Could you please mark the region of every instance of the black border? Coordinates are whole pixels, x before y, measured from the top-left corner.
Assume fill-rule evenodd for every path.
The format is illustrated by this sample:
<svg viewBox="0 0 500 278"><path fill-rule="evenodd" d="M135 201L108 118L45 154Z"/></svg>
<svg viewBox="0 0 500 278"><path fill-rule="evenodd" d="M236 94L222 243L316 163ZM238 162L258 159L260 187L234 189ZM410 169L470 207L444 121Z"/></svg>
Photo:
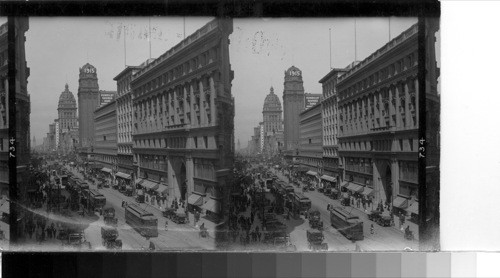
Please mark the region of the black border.
<svg viewBox="0 0 500 278"><path fill-rule="evenodd" d="M425 112L425 24L422 19L426 17L440 17L440 5L438 1L428 0L421 1L401 0L359 0L355 1L343 0L332 1L324 0L272 0L268 1L260 0L151 0L146 3L142 1L76 1L31 1L27 2L11 1L0 2L0 16L9 16L9 104L10 110L9 135L15 137L16 112L15 105L15 63L11 63L15 57L13 16L164 16L169 15L188 16L210 16L239 18L244 17L336 17L362 16L366 17L387 16L413 16L419 18L419 76L419 138L425 138L426 125ZM28 276L45 277L86 277L80 271L87 270L86 274L96 277L103 276L103 261L107 260L116 264L113 269L118 278L127 268L127 263L137 258L144 262L149 261L154 257L177 259L180 253L160 254L125 252L117 254L106 253L21 253L6 252L2 254L2 271L5 277L23 277ZM426 230L425 217L426 213L425 198L425 159L419 159L420 233L421 240ZM16 219L17 181L16 159L12 157L9 161L10 183L11 219ZM136 273L151 274L151 265L145 264L140 266L146 272L134 272ZM16 221L11 221L11 232L16 230ZM11 240L15 243L15 233L11 233ZM126 266L119 269L119 265ZM89 270L96 271L90 274Z"/></svg>
<svg viewBox="0 0 500 278"><path fill-rule="evenodd" d="M15 39L15 21L13 17L8 17L8 74L9 90L8 94L9 122L9 188L10 210L9 224L10 226L10 244L15 244L17 241L17 203L18 199L17 182L17 156L16 128L15 130L17 109L16 104L16 86Z"/></svg>

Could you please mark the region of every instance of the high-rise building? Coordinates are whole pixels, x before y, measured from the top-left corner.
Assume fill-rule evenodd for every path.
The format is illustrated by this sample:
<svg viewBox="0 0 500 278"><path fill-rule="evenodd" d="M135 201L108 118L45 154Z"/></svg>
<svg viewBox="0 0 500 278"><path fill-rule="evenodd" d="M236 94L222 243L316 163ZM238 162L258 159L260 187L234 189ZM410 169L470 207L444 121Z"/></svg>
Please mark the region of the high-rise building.
<svg viewBox="0 0 500 278"><path fill-rule="evenodd" d="M415 24L359 63L349 69L339 77L337 85L339 117L339 131L338 136L339 154L344 170L344 181L342 185L352 192L367 196L373 196L374 205L388 203L392 209L396 228L407 227L418 237L418 214L414 213L418 203L418 132L419 124L418 77L418 25Z"/></svg>
<svg viewBox="0 0 500 278"><path fill-rule="evenodd" d="M321 103L317 103L317 104L299 114L299 151L297 159L302 167L308 170L307 174L313 176L313 180L317 182L322 173L323 164L322 133L322 114Z"/></svg>
<svg viewBox="0 0 500 278"><path fill-rule="evenodd" d="M234 155L234 100L231 93L231 83L234 77L229 58L229 36L233 30L232 19L215 19L204 26L137 72L132 78L134 130L133 137L133 152L138 165L139 185L149 189L146 194L153 194L146 201L149 205L160 206L170 205L173 198L187 200L188 210L197 210L207 214L207 218L217 218L227 216L226 209L220 202L230 199L228 194L232 179Z"/></svg>
<svg viewBox="0 0 500 278"><path fill-rule="evenodd" d="M96 68L88 63L79 69L78 105L79 133L79 145L82 147L81 152L81 156L86 157L91 153L94 143L94 111L99 105L99 88Z"/></svg>
<svg viewBox="0 0 500 278"><path fill-rule="evenodd" d="M8 86L8 29L7 23L0 26L0 194L6 196L8 195L9 181L9 157L8 153L9 147L9 114L8 103L9 105L8 94L9 89Z"/></svg>
<svg viewBox="0 0 500 278"><path fill-rule="evenodd" d="M271 157L279 153L279 151L283 146L283 130L282 109L281 102L278 96L274 92L273 86L271 87L270 92L266 97L264 102L263 109L263 153Z"/></svg>
<svg viewBox="0 0 500 278"><path fill-rule="evenodd" d="M301 70L294 66L293 66L284 72L284 88L283 95L284 117L284 147L288 152L287 154L288 158L295 156L298 151L299 141L299 115L303 110L304 112L305 104L304 90Z"/></svg>
<svg viewBox="0 0 500 278"><path fill-rule="evenodd" d="M17 189L18 187L16 203L27 204L28 192L32 192L35 188L34 184L29 182L29 168L31 147L30 124L30 96L27 90L28 78L30 75L30 70L27 66L25 51L25 44L26 38L25 33L29 28L29 20L25 17L14 17L15 39L15 52L16 56L15 63L15 71L16 115L16 163ZM23 234L26 218L24 217L25 213L21 206L11 204L11 219L21 219L21 221L11 221L11 243L17 241L19 235Z"/></svg>
<svg viewBox="0 0 500 278"><path fill-rule="evenodd" d="M109 178L114 178L114 173L116 173L117 163L117 139L116 141L117 134L116 101L112 100L112 101L98 108L94 112L94 125L95 129L94 136L95 140L93 154L96 165L104 171Z"/></svg>
<svg viewBox="0 0 500 278"><path fill-rule="evenodd" d="M338 131L339 127L338 122L338 104L337 106L338 97L336 88L338 77L347 70L334 68L324 77L319 81L322 85L323 94L321 103L322 107L323 145L323 171L322 179L324 183L330 183L330 186L334 186L338 185L338 180L342 173L339 169L338 142Z"/></svg>
<svg viewBox="0 0 500 278"><path fill-rule="evenodd" d="M132 148L133 146L132 136L133 126L133 104L131 86L132 75L136 73L142 67L138 66L127 66L124 70L117 75L114 79L117 83L116 114L117 118L117 172L116 177L123 180L123 182L127 185L134 181L135 171Z"/></svg>
<svg viewBox="0 0 500 278"><path fill-rule="evenodd" d="M78 124L77 107L75 98L72 92L69 91L68 84L65 85L65 90L60 94L58 106L59 138L58 149L62 154L66 154L72 150L78 140Z"/></svg>

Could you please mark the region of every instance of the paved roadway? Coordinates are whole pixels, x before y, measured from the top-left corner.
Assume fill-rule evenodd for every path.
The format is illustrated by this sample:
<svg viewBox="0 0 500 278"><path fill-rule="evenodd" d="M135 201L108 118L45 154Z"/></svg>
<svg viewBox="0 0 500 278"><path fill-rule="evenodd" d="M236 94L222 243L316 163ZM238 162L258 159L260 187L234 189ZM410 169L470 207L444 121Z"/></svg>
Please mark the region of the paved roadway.
<svg viewBox="0 0 500 278"><path fill-rule="evenodd" d="M165 225L166 219L158 209L146 204L139 205L157 217L159 236L151 239L156 245L160 245L162 249L176 249L211 250L215 249L215 243L213 237L207 238L200 238L198 230L186 224L176 224L168 220L168 230L165 232ZM123 242L122 250L141 250L149 248L149 242L137 232L125 223L125 211L121 204L123 200L129 203L136 203L132 197L126 196L114 189L110 188L105 188L97 190L106 197L106 205L115 207L115 215L118 220L119 239ZM104 224L102 215L98 221L91 224L85 231L86 239L90 241L93 249L103 250L100 228ZM82 175L76 171L69 169L77 176L82 178ZM96 185L89 181L91 188L97 189Z"/></svg>
<svg viewBox="0 0 500 278"><path fill-rule="evenodd" d="M357 216L364 222L364 240L356 242L363 251L401 251L408 247L414 250L418 250L418 241L409 241L404 239L403 233L399 232L393 227L382 227L368 219L365 213L355 208L347 207L348 211ZM309 191L304 193L311 201L313 209L317 209L320 213L324 226L324 230L325 242L328 243L329 250L344 251L350 251L355 250L355 244L346 238L331 226L330 215L327 209L327 205L331 204L335 207L341 205L339 200L333 200L321 193L314 191ZM306 232L309 227L309 222L302 217L300 220L284 221L288 225L296 226L290 235L292 243L297 246L297 250L302 251L308 250L308 246L306 236ZM283 182L289 183L288 178L283 175L278 171L271 169ZM370 235L370 225L374 223L375 233ZM300 190L296 187L294 187L296 191Z"/></svg>

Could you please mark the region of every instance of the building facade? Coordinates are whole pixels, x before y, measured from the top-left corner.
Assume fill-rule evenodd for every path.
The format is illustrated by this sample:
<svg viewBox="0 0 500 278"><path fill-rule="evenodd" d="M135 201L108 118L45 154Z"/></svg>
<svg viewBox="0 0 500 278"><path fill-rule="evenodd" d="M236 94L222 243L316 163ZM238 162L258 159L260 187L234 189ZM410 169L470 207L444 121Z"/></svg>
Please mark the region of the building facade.
<svg viewBox="0 0 500 278"><path fill-rule="evenodd" d="M363 192L373 196L374 205L386 203L391 206L397 228L405 223L404 216L408 208L418 202L418 165L417 161L418 135L418 113L417 44L417 25L415 24L339 77L337 86L339 115L339 154L344 171L344 184L353 191Z"/></svg>
<svg viewBox="0 0 500 278"><path fill-rule="evenodd" d="M94 111L99 105L99 91L97 73L96 68L88 63L79 69L78 107L79 131L79 142L81 149L81 154L85 157L91 153L94 145L94 133L95 129L94 124Z"/></svg>
<svg viewBox="0 0 500 278"><path fill-rule="evenodd" d="M284 72L284 90L283 95L284 117L284 146L287 151L298 151L299 141L299 114L304 111L305 103L305 97L301 70L293 66Z"/></svg>
<svg viewBox="0 0 500 278"><path fill-rule="evenodd" d="M7 23L0 25L0 194L3 196L8 196L9 180L9 156L8 152L9 146L9 121L8 96L9 94L8 81L8 28Z"/></svg>
<svg viewBox="0 0 500 278"><path fill-rule="evenodd" d="M304 111L299 114L299 146L298 161L302 167L306 168L310 171L306 173L314 178L313 179L319 183L319 179L322 174L323 162L323 149L322 144L323 140L322 119L322 114L321 103L317 103L316 105Z"/></svg>
<svg viewBox="0 0 500 278"><path fill-rule="evenodd" d="M114 174L116 173L117 163L117 132L116 103L114 100L94 110L94 123L95 129L94 133L95 137L94 152L94 160L96 165L102 166L102 171L108 174L104 175L110 178L114 178Z"/></svg>
<svg viewBox="0 0 500 278"><path fill-rule="evenodd" d="M151 203L156 206L158 201L170 203L173 198L187 201L189 210L200 210L210 215L221 215L221 200L226 198L228 182L231 177L234 157L234 100L231 93L231 83L234 73L231 69L229 58L229 36L232 32L232 20L214 19L132 76L131 84L133 95L134 126L133 141L133 152L138 165L138 177L147 181L145 189L150 191L157 190L163 185L167 186L166 196L162 195L164 191L158 192L157 198L152 198Z"/></svg>
<svg viewBox="0 0 500 278"><path fill-rule="evenodd" d="M58 116L59 130L58 149L63 155L68 153L73 150L75 145L78 141L78 124L77 107L75 98L72 92L69 91L68 84L65 84L65 89L60 95L58 105Z"/></svg>
<svg viewBox="0 0 500 278"><path fill-rule="evenodd" d="M339 176L343 173L339 169L338 142L338 131L339 127L338 122L338 107L337 99L338 97L336 88L338 77L346 71L342 69L333 69L318 82L322 84L322 102L321 100L322 114L323 140L323 172L322 179L323 181L333 183L332 185L338 185Z"/></svg>
<svg viewBox="0 0 500 278"><path fill-rule="evenodd" d="M283 113L281 102L278 96L274 92L273 86L270 89L270 93L266 96L263 107L263 154L268 157L272 157L280 153L280 152L283 147L283 126L282 111Z"/></svg>
<svg viewBox="0 0 500 278"><path fill-rule="evenodd" d="M133 106L131 88L131 83L132 75L138 71L141 67L135 66L128 66L113 79L117 82L116 115L117 115L117 162L118 170L117 177L122 178L125 183L129 184L134 181L135 173L132 148L133 146L132 136L133 128Z"/></svg>

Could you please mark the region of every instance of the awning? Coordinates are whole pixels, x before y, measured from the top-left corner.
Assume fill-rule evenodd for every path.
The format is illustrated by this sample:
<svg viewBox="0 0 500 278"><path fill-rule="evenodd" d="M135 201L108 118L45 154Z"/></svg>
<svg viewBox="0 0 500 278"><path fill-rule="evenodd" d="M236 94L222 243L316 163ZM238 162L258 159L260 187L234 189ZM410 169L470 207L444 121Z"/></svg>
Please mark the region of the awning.
<svg viewBox="0 0 500 278"><path fill-rule="evenodd" d="M115 176L118 177L125 179L131 179L131 176L127 174L121 172L117 172Z"/></svg>
<svg viewBox="0 0 500 278"><path fill-rule="evenodd" d="M189 196L188 199L188 204L195 205L193 206L198 206L202 205L202 196L194 192L194 193Z"/></svg>
<svg viewBox="0 0 500 278"><path fill-rule="evenodd" d="M145 188L152 190L156 190L158 187L159 186L158 183L148 180L145 179L141 184L141 186L143 186Z"/></svg>
<svg viewBox="0 0 500 278"><path fill-rule="evenodd" d="M221 211L220 208L220 204L219 202L215 200L210 198L202 207L204 209L212 212L217 214Z"/></svg>
<svg viewBox="0 0 500 278"><path fill-rule="evenodd" d="M143 179L139 178L135 180L135 184L138 185L140 185L142 183Z"/></svg>
<svg viewBox="0 0 500 278"><path fill-rule="evenodd" d="M160 183L159 185L158 183L158 189L157 187L156 192L158 192L160 194L164 194L168 191L168 187L165 185Z"/></svg>
<svg viewBox="0 0 500 278"><path fill-rule="evenodd" d="M358 193L363 191L363 187L359 185L353 183L349 183L349 185L347 187L348 190Z"/></svg>
<svg viewBox="0 0 500 278"><path fill-rule="evenodd" d="M105 167L101 169L101 171L109 173L111 173L111 169Z"/></svg>
<svg viewBox="0 0 500 278"><path fill-rule="evenodd" d="M419 215L418 214L418 202L416 202L412 203L408 208L407 211L411 213Z"/></svg>
<svg viewBox="0 0 500 278"><path fill-rule="evenodd" d="M405 198L398 196L393 201L393 207L395 207L399 208L404 209L406 208L408 204L407 203L408 200Z"/></svg>
<svg viewBox="0 0 500 278"><path fill-rule="evenodd" d="M342 181L341 187L348 187L346 186L350 183L346 181L344 181L343 183Z"/></svg>
<svg viewBox="0 0 500 278"><path fill-rule="evenodd" d="M332 177L327 175L323 175L322 177L321 175L321 179L326 180L332 182L336 182L336 179Z"/></svg>
<svg viewBox="0 0 500 278"><path fill-rule="evenodd" d="M369 195L373 192L373 189L368 187L365 187L362 193L362 195L368 196Z"/></svg>
<svg viewBox="0 0 500 278"><path fill-rule="evenodd" d="M307 171L306 174L314 176L317 176L317 172L311 171Z"/></svg>

